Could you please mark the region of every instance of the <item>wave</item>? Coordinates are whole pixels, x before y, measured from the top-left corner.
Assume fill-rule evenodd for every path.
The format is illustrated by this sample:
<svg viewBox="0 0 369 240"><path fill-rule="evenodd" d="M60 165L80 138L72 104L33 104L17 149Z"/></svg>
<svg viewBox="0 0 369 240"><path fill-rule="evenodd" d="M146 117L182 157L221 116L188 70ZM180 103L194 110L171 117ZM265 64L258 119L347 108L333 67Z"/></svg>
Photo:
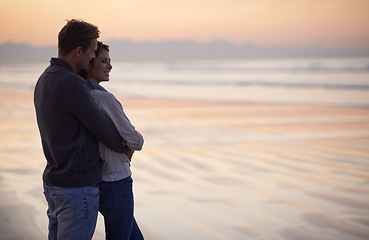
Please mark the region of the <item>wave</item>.
<svg viewBox="0 0 369 240"><path fill-rule="evenodd" d="M220 81L211 81L189 80L177 80L169 79L171 80L155 79L125 79L119 81L123 84L132 84L155 85L163 85L172 86L176 85L201 86L229 86L252 87L269 87L298 88L313 88L336 89L342 89L369 90L369 84L348 84L326 83L302 83L282 82L256 81L226 81L228 80Z"/></svg>
<svg viewBox="0 0 369 240"><path fill-rule="evenodd" d="M197 72L210 72L233 73L253 73L257 72L270 73L279 73L283 72L288 73L369 73L369 59L365 58L356 58L354 59L294 59L288 60L284 59L274 60L226 61L212 61L171 63L165 66L168 71L175 71L184 72L188 71Z"/></svg>

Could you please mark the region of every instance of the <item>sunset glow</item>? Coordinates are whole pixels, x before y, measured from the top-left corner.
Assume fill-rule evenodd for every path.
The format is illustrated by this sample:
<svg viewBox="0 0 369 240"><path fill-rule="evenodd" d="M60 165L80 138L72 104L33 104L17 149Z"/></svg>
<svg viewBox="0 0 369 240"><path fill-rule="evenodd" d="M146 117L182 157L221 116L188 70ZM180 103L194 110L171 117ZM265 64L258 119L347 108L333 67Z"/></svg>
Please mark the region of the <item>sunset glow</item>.
<svg viewBox="0 0 369 240"><path fill-rule="evenodd" d="M136 1L130 0L105 2L92 0L88 1L55 1L33 0L27 1L15 0L1 0L0 19L0 44L7 42L28 43L38 46L56 45L57 39L57 34L67 19L76 18L85 20L99 26L102 40L117 39L127 39L139 42L146 41L177 40L193 40L204 42L221 39L240 44L250 42L260 45L269 46L275 45L286 46L319 45L318 46L369 49L369 0L324 0L320 1L308 0L293 1L285 0L251 0L247 1L239 0L191 0L187 1L171 0L142 0Z"/></svg>

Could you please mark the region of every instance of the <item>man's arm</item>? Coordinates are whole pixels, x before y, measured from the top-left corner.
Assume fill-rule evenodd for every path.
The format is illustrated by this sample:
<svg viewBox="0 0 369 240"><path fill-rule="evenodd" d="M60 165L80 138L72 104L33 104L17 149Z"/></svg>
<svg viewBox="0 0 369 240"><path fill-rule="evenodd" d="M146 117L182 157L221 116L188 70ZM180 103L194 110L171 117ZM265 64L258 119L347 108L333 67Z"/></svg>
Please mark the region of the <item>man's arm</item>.
<svg viewBox="0 0 369 240"><path fill-rule="evenodd" d="M116 99L114 95L106 91L93 90L92 95L98 102L98 105L103 109L105 113L111 120L117 129L119 133L124 139L129 148L133 150L141 150L144 142L143 136L137 131L128 118L124 112L120 102Z"/></svg>
<svg viewBox="0 0 369 240"><path fill-rule="evenodd" d="M90 91L86 85L82 80L76 80L78 81L71 91L70 98L72 110L75 115L81 122L97 139L103 143L108 147L114 151L119 152L127 152L131 150L127 146L123 145L123 140L113 124L98 107L90 93Z"/></svg>

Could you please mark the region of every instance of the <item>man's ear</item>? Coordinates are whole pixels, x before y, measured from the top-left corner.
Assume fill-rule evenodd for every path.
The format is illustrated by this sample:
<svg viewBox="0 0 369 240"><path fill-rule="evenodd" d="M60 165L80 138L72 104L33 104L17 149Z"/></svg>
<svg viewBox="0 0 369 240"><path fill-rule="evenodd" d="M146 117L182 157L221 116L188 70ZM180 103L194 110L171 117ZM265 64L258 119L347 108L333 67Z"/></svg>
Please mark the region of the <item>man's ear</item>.
<svg viewBox="0 0 369 240"><path fill-rule="evenodd" d="M75 52L76 56L80 56L83 52L83 51L82 47L77 47L76 49L75 47Z"/></svg>

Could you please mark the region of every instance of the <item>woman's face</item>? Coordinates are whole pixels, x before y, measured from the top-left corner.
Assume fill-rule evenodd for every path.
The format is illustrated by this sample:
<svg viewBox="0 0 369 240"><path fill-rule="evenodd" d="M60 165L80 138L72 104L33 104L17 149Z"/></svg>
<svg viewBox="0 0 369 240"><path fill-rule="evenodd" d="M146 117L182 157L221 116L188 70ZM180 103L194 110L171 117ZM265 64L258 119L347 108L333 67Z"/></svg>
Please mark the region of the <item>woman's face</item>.
<svg viewBox="0 0 369 240"><path fill-rule="evenodd" d="M109 75L112 68L110 56L109 58L109 52L103 49L95 59L93 63L89 65L89 71L88 71L90 79L100 83L100 82L105 81L109 81Z"/></svg>

